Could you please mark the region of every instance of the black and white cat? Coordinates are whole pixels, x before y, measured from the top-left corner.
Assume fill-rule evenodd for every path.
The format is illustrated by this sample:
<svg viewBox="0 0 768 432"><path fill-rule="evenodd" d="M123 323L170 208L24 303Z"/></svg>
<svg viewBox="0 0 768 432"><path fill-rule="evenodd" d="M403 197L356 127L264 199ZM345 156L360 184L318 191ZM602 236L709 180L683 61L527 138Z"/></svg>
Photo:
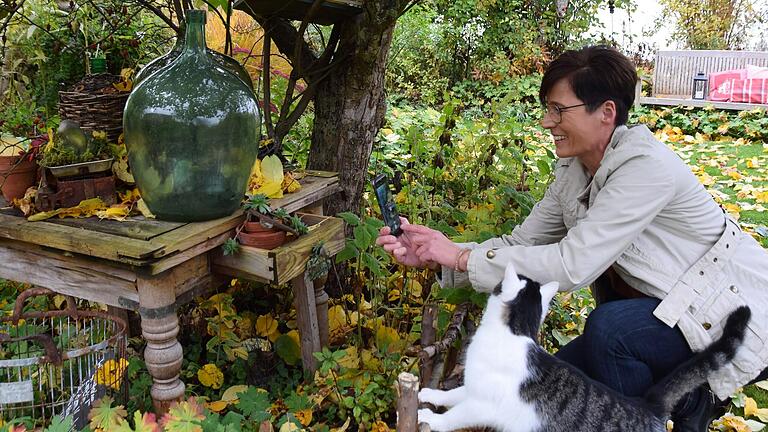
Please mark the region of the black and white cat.
<svg viewBox="0 0 768 432"><path fill-rule="evenodd" d="M543 285L516 274L513 267L508 265L504 280L490 297L480 324L468 348L465 369L464 386L447 391L424 388L419 393L419 401L451 408L441 415L426 409L418 410L419 422L427 423L433 431L448 431L470 427L491 427L503 432L552 432L601 431L666 432L666 421L673 406L682 396L705 383L707 375L732 359L743 340L745 328L751 315L750 309L744 305L732 312L727 321L721 338L678 368L648 391L643 399L628 398L592 380L572 366L550 355L536 343L536 336L547 312L549 303L559 289L556 281Z"/></svg>

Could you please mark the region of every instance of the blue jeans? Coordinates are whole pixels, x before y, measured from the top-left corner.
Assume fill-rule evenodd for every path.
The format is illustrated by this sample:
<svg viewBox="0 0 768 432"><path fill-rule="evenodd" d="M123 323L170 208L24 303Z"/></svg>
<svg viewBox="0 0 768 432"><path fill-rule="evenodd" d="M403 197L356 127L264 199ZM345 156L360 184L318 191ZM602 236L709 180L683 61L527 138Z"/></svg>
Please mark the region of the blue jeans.
<svg viewBox="0 0 768 432"><path fill-rule="evenodd" d="M591 378L604 384L622 394L632 397L641 396L655 383L692 356L692 352L679 329L669 327L654 316L652 312L661 301L653 298L638 298L612 301L600 304L588 317L584 333L567 344L558 351L555 356L575 366Z"/></svg>

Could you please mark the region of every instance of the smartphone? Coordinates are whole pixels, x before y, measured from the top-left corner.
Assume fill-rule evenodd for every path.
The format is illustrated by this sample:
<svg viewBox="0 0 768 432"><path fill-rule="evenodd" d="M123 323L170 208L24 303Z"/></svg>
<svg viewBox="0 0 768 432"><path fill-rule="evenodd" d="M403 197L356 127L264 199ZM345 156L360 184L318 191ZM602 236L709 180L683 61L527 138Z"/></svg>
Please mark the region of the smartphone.
<svg viewBox="0 0 768 432"><path fill-rule="evenodd" d="M392 235L399 236L402 232L399 214L392 195L389 179L385 175L381 174L376 177L372 183L375 193L384 221L385 225L389 227Z"/></svg>

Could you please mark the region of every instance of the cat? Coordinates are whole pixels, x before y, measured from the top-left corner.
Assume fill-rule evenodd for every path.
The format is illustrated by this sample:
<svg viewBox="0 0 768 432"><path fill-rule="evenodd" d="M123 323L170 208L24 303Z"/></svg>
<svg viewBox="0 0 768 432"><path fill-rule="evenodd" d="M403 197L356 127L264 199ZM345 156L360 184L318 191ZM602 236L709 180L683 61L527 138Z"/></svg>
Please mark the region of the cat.
<svg viewBox="0 0 768 432"><path fill-rule="evenodd" d="M542 285L516 273L511 263L506 269L504 279L490 296L480 324L467 350L464 380L463 386L447 391L423 388L418 395L420 401L450 408L442 415L425 408L418 411L419 422L427 423L433 431L448 431L470 427L490 427L503 432L550 432L602 431L662 432L667 430L666 421L673 406L682 396L705 383L707 375L732 359L742 342L751 311L747 306L738 307L728 318L721 338L680 366L649 390L642 399L626 397L589 378L576 368L550 355L536 343L536 337L552 299L558 290L558 284L553 282Z"/></svg>

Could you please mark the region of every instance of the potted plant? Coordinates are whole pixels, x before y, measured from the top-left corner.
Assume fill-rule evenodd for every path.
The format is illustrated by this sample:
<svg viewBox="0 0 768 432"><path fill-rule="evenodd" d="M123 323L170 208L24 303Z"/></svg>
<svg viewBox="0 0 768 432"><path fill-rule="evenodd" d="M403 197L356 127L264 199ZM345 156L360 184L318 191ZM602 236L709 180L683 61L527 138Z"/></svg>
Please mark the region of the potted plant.
<svg viewBox="0 0 768 432"><path fill-rule="evenodd" d="M272 209L269 205L268 198L262 194L249 195L243 207L246 214L246 218L242 225L237 229L236 239L239 244L256 247L263 249L273 249L285 243L289 238L288 234L297 237L308 232L308 228L298 216L291 215L283 208Z"/></svg>
<svg viewBox="0 0 768 432"><path fill-rule="evenodd" d="M35 158L34 148L27 139L21 139L8 134L2 134L0 137L0 187L2 194L6 201L10 203L15 199L23 197L27 189L36 183L38 167Z"/></svg>
<svg viewBox="0 0 768 432"><path fill-rule="evenodd" d="M23 197L27 189L36 184L38 167L36 160L41 143L45 142L47 137L40 132L45 130L47 117L43 111L36 108L33 103L25 104L16 104L12 103L0 109L0 184L4 198L9 202L16 198Z"/></svg>

